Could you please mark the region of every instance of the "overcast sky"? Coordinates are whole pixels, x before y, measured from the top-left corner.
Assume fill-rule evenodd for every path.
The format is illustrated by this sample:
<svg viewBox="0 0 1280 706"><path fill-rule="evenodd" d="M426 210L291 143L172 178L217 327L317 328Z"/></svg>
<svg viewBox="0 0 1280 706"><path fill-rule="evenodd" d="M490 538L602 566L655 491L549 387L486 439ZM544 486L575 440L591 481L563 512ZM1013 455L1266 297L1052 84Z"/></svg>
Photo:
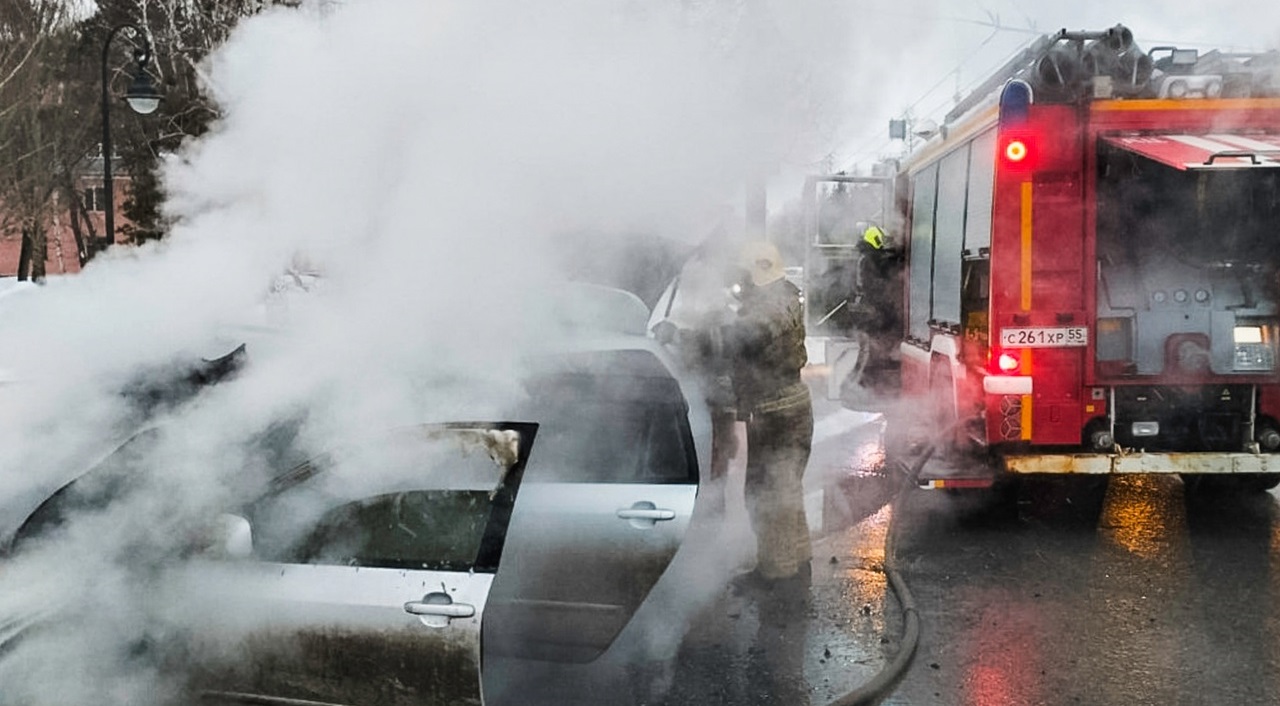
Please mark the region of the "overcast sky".
<svg viewBox="0 0 1280 706"><path fill-rule="evenodd" d="M1141 0L1122 3L1099 0L961 0L953 3L936 0L875 0L856 2L852 33L858 39L853 64L848 67L848 89L856 101L850 119L831 143L835 167L844 168L852 161L872 158L887 145L887 122L910 108L918 116L939 119L953 103L955 93L976 84L1034 38L1060 30L1101 30L1121 22L1132 30L1137 44L1144 49L1169 44L1209 49L1258 51L1280 47L1280 3L1257 0L1221 0L1202 2Z"/></svg>

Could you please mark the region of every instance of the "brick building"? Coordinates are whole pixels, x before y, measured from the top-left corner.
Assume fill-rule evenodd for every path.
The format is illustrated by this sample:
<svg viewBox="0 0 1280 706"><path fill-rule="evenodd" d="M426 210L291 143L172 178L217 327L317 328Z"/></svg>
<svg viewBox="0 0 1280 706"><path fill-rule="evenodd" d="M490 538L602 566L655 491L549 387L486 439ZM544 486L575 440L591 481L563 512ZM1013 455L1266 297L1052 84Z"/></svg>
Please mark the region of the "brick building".
<svg viewBox="0 0 1280 706"><path fill-rule="evenodd" d="M55 194L52 215L45 225L47 244L45 256L45 273L51 276L80 272L80 258L72 224L73 215L69 204L57 202L66 200L64 195ZM105 228L105 190L103 186L101 158L89 160L85 170L76 178L77 189L84 204L90 224L80 220L80 231L86 239L90 233L102 238ZM14 222L0 228L0 277L13 277L18 273L21 250L21 224ZM120 231L131 222L123 215L123 206L129 196L130 177L113 173L113 198L115 205L116 242L120 242Z"/></svg>

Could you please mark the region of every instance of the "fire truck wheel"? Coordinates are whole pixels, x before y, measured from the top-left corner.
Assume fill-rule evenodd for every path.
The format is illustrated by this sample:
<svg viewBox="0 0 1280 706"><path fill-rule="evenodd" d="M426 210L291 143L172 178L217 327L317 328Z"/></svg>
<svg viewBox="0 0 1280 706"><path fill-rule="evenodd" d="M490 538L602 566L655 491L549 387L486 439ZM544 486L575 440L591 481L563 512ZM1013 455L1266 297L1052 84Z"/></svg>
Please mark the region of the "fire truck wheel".
<svg viewBox="0 0 1280 706"><path fill-rule="evenodd" d="M1263 492L1271 490L1280 485L1280 476L1273 474L1245 474L1247 475L1233 477L1244 491L1249 492Z"/></svg>
<svg viewBox="0 0 1280 706"><path fill-rule="evenodd" d="M1280 486L1280 475L1270 474L1241 474L1226 476L1212 475L1182 474L1185 492L1190 497L1208 497L1235 494L1260 493L1268 491Z"/></svg>

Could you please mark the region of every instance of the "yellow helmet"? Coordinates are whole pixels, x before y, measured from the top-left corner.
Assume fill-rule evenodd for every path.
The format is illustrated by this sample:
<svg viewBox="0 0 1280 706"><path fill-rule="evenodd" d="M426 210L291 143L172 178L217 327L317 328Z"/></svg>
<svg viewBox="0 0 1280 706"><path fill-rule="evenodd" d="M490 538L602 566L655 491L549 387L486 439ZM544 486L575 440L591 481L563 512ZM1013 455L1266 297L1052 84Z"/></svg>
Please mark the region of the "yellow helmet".
<svg viewBox="0 0 1280 706"><path fill-rule="evenodd" d="M878 250L885 248L885 234L878 226L872 225L867 227L863 234L863 240L873 248Z"/></svg>
<svg viewBox="0 0 1280 706"><path fill-rule="evenodd" d="M785 277L785 269L780 252L772 243L765 241L749 241L743 245L740 255L740 266L749 272L752 282L757 286L765 286Z"/></svg>

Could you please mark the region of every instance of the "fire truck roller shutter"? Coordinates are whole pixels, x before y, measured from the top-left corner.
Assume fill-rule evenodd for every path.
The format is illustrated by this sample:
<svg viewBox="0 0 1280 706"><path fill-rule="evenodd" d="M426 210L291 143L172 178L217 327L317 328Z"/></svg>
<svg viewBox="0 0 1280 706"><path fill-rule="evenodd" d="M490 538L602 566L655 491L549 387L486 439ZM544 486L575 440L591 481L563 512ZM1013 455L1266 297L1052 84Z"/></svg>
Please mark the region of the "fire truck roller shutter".
<svg viewBox="0 0 1280 706"><path fill-rule="evenodd" d="M1274 250L1274 225L1280 218L1280 158L1280 135L1171 134L1105 137L1099 148L1097 247L1099 286L1097 302L1098 371L1102 376L1173 375L1185 380L1202 379L1205 375L1264 376L1274 373L1280 335L1279 298L1273 281L1280 268L1280 255ZM1226 155L1228 146L1250 151L1248 156Z"/></svg>

